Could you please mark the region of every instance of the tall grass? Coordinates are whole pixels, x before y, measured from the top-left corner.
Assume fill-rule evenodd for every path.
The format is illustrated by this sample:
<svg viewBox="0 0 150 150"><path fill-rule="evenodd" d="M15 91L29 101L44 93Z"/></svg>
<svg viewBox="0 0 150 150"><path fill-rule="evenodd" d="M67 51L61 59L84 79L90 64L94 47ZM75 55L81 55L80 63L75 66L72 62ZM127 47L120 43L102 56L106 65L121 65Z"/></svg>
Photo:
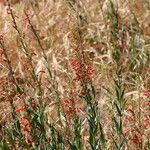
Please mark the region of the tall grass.
<svg viewBox="0 0 150 150"><path fill-rule="evenodd" d="M15 1L11 1L8 0L0 2L0 25L1 29L0 34L0 116L0 149L16 150L20 149L55 150L111 150L146 150L150 149L150 135L149 131L150 125L150 103L149 99L150 95L149 77L150 69L149 37L148 20L142 21L147 17L149 10L148 2L143 0L136 3L119 1L101 1L97 0L87 1L64 0L52 1L45 0ZM141 1L145 4L140 7ZM136 7L141 9L137 12ZM129 14L126 16L125 11Z"/></svg>

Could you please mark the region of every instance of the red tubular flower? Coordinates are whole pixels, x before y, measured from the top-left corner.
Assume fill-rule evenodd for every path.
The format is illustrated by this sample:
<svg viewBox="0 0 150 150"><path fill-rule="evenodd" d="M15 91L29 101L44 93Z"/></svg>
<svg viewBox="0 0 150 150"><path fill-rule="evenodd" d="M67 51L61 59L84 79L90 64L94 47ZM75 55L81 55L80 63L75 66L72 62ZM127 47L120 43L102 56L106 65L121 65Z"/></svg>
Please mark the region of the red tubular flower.
<svg viewBox="0 0 150 150"><path fill-rule="evenodd" d="M145 128L146 128L150 127L150 118L147 117L143 119L145 120L143 122L145 123L143 123Z"/></svg>
<svg viewBox="0 0 150 150"><path fill-rule="evenodd" d="M94 76L95 70L90 67L92 66L87 66L89 65L82 63L84 64L79 64L77 60L72 60L71 62L71 66L73 70L74 70L76 75L73 79L73 81L79 81L79 80L84 78L85 79L94 78Z"/></svg>
<svg viewBox="0 0 150 150"><path fill-rule="evenodd" d="M27 139L27 142L30 146L32 144L33 140L31 139Z"/></svg>
<svg viewBox="0 0 150 150"><path fill-rule="evenodd" d="M77 75L75 78L74 76L72 80L75 81L79 81L79 77Z"/></svg>
<svg viewBox="0 0 150 150"><path fill-rule="evenodd" d="M21 121L20 124L24 126L28 126L29 125L30 127L30 123L27 121Z"/></svg>
<svg viewBox="0 0 150 150"><path fill-rule="evenodd" d="M3 83L3 80L0 80L0 85L4 84Z"/></svg>
<svg viewBox="0 0 150 150"><path fill-rule="evenodd" d="M30 132L30 129L28 127L24 127L23 130L25 132Z"/></svg>
<svg viewBox="0 0 150 150"><path fill-rule="evenodd" d="M62 105L64 106L68 106L73 102L70 100L66 100L64 101L63 101Z"/></svg>
<svg viewBox="0 0 150 150"><path fill-rule="evenodd" d="M150 101L148 102L144 103L148 106L150 106Z"/></svg>
<svg viewBox="0 0 150 150"><path fill-rule="evenodd" d="M48 145L50 142L51 141L46 141L39 146L42 147L45 145Z"/></svg>
<svg viewBox="0 0 150 150"><path fill-rule="evenodd" d="M72 112L80 113L84 113L84 111L81 107L77 107L76 104L80 104L81 103L82 105L82 101L79 99L74 99L76 100L70 99L66 100L65 99L62 103L62 105L65 109L66 114L68 115L72 115L74 113ZM74 101L74 105L73 107L73 103Z"/></svg>
<svg viewBox="0 0 150 150"><path fill-rule="evenodd" d="M42 144L46 145L50 143L51 142L47 141Z"/></svg>
<svg viewBox="0 0 150 150"><path fill-rule="evenodd" d="M70 115L75 111L71 108L70 108L66 110L67 115Z"/></svg>
<svg viewBox="0 0 150 150"><path fill-rule="evenodd" d="M138 132L138 136L136 133L132 134L131 141L132 139L132 142L139 146L141 146L143 138L143 134L144 135L142 132Z"/></svg>
<svg viewBox="0 0 150 150"><path fill-rule="evenodd" d="M31 105L35 107L39 105L33 100L31 101Z"/></svg>
<svg viewBox="0 0 150 150"><path fill-rule="evenodd" d="M11 102L11 99L8 98L4 101L8 102Z"/></svg>
<svg viewBox="0 0 150 150"><path fill-rule="evenodd" d="M150 97L150 90L146 90L146 92L145 90L143 95L147 97Z"/></svg>
<svg viewBox="0 0 150 150"><path fill-rule="evenodd" d="M71 62L71 66L74 70L75 69L78 67L78 63L77 60L72 60Z"/></svg>
<svg viewBox="0 0 150 150"><path fill-rule="evenodd" d="M138 137L136 134L133 134L131 138L132 141L136 144L140 143L139 142Z"/></svg>
<svg viewBox="0 0 150 150"><path fill-rule="evenodd" d="M19 107L19 108L15 110L15 112L19 112L25 110L25 106L23 106Z"/></svg>

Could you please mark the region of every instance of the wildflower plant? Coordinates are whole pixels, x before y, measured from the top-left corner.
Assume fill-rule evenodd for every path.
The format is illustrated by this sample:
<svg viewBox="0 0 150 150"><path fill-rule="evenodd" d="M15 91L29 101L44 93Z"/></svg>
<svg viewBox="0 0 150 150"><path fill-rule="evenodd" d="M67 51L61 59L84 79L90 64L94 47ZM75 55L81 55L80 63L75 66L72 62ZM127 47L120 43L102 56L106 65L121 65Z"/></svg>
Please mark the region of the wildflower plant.
<svg viewBox="0 0 150 150"><path fill-rule="evenodd" d="M88 1L74 0L35 0L26 1L22 0L6 0L0 2L0 73L0 149L13 150L23 149L36 150L107 150L111 149L118 150L123 150L127 149L136 150L148 150L150 147L150 119L149 114L150 110L149 65L150 61L149 44L149 22L147 18L149 17L149 9L148 2L144 0L140 0L127 2L120 1L106 0L101 1L97 0Z"/></svg>

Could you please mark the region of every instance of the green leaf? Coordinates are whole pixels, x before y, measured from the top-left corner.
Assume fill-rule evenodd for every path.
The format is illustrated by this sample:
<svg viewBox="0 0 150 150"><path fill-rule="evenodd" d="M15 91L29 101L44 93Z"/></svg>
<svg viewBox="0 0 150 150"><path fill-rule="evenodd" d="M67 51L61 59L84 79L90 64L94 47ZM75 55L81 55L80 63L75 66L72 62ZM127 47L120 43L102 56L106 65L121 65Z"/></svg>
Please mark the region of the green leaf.
<svg viewBox="0 0 150 150"><path fill-rule="evenodd" d="M118 107L118 106L115 102L114 105L115 105L119 116L122 116L122 109Z"/></svg>

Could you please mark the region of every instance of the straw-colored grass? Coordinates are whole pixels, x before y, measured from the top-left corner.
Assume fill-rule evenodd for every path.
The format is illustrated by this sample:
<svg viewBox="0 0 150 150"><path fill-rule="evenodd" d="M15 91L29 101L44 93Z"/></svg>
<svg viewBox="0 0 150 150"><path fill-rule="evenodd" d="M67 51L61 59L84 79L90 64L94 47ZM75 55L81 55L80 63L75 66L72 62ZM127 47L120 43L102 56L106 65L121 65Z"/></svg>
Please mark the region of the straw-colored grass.
<svg viewBox="0 0 150 150"><path fill-rule="evenodd" d="M69 105L84 111L77 111L77 116L82 119L81 132L83 149L90 149L88 126L88 104L80 96L84 95L84 88L81 80L77 81L71 81L76 74L71 65L72 60L76 60L80 61L79 55L80 51L84 52L84 59L85 63L95 70L94 75L87 84L92 84L95 90L95 98L98 103L99 114L98 118L100 118L106 140L106 145L105 149L110 150L114 150L115 144L114 140L119 141L119 135L113 124L112 118L117 118L117 111L115 106L116 100L115 90L116 86L114 79L119 80L116 74L117 66L122 67L122 84L125 89L124 98L126 102L122 118L123 129L123 133L126 137L124 149L133 150L148 150L150 147L150 119L149 115L150 109L149 99L150 95L148 91L150 87L150 4L148 0L112 0L118 16L118 30L112 25L115 17L112 13L112 6L110 0L19 0L11 0L10 2L20 36L15 29L10 12L8 8L8 2L0 1L0 34L3 38L6 52L11 64L17 84L24 90L24 94L20 94L16 91L6 56L4 54L2 45L0 45L0 136L0 140L10 146L10 149L16 149L10 143L6 134L5 129L10 127L12 123L12 113L13 111L9 102L12 98L15 109L24 106L24 103L29 104L33 99L36 103L41 98L46 105L43 117L48 119L48 124L52 124L62 135L64 141L65 149L71 149L67 141L73 140L74 134L74 114L65 114ZM112 55L116 52L117 47L123 39L125 44L120 54L118 62ZM27 55L21 44L21 38L26 43L30 54L32 57L33 68L32 68ZM141 134L137 131L141 131L143 135L137 135L142 137L142 146L131 138L135 134ZM40 40L42 47L39 45L38 41L31 28L31 26L25 12L29 15L29 18ZM45 125L47 137L51 138L50 133L51 131L45 120ZM34 69L38 79L34 81L30 73L32 69ZM22 111L16 116L20 119L21 116L26 115L26 111ZM38 92L38 83L39 79L42 92L41 96ZM28 146L30 136L32 136L24 134ZM117 42L113 33L116 31L119 37ZM51 78L48 74L47 66L51 69ZM64 105L67 100L72 100L75 102ZM58 105L60 105L60 116L58 116ZM43 56L44 54L48 60L47 63ZM21 146L15 141L17 146ZM33 143L31 147L35 148ZM61 118L62 124L59 121Z"/></svg>

